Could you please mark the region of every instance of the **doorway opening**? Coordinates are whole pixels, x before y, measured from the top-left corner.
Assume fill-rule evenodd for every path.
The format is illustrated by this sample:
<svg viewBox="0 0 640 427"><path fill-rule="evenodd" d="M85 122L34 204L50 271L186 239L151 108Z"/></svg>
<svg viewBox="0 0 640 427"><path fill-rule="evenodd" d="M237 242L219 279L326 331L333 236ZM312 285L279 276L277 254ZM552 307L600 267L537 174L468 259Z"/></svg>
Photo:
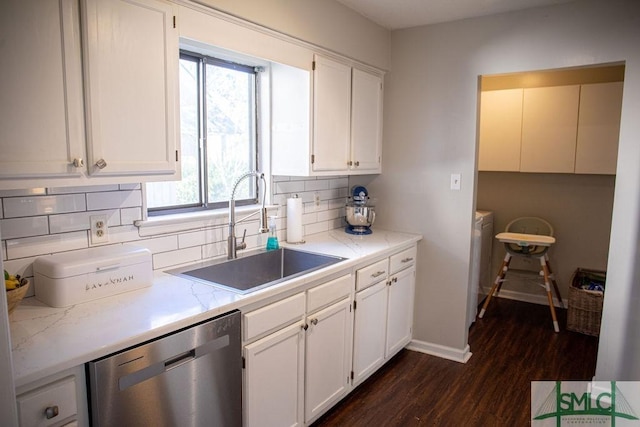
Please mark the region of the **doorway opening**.
<svg viewBox="0 0 640 427"><path fill-rule="evenodd" d="M611 227L623 83L625 67L623 63L572 68L481 76L479 80L478 143L478 171L476 201L476 211L492 212L493 235L505 230L506 225L515 218L530 216L543 218L553 225L556 242L548 251L565 308L573 275L577 268L606 271ZM528 272L540 270L536 260L518 257L511 262L509 281L501 290L499 296L537 304L548 304L546 294ZM504 246L491 236L481 246L478 298L480 304L489 291L505 255Z"/></svg>

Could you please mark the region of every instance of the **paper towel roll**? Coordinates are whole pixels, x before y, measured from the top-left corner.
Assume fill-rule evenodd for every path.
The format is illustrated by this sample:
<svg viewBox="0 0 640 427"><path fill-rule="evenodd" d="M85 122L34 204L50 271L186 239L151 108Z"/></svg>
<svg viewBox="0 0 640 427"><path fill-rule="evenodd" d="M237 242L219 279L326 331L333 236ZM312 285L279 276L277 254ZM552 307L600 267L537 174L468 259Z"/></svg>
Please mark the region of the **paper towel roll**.
<svg viewBox="0 0 640 427"><path fill-rule="evenodd" d="M303 210L302 203L302 199L298 197L287 199L287 243L299 243L303 241L303 235L302 216Z"/></svg>

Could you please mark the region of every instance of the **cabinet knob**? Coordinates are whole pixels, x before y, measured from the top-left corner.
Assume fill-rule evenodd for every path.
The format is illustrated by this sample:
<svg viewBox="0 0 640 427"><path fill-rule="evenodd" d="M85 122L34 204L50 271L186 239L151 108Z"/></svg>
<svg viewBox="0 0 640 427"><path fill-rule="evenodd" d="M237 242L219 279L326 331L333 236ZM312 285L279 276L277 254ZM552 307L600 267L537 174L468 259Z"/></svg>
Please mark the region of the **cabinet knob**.
<svg viewBox="0 0 640 427"><path fill-rule="evenodd" d="M301 329L306 331L308 328L308 324L305 323L305 324L301 326Z"/></svg>
<svg viewBox="0 0 640 427"><path fill-rule="evenodd" d="M84 167L84 160L81 158L74 158L72 162L72 165L77 168L81 168Z"/></svg>
<svg viewBox="0 0 640 427"><path fill-rule="evenodd" d="M59 407L56 405L53 406L50 406L45 409L44 414L47 419L51 419L59 415Z"/></svg>
<svg viewBox="0 0 640 427"><path fill-rule="evenodd" d="M310 321L312 325L317 325L318 321L318 320L319 319L315 318Z"/></svg>
<svg viewBox="0 0 640 427"><path fill-rule="evenodd" d="M348 161L347 164L348 166L352 166L353 164L353 162L352 161Z"/></svg>
<svg viewBox="0 0 640 427"><path fill-rule="evenodd" d="M355 166L358 167L359 165L359 161L355 161Z"/></svg>
<svg viewBox="0 0 640 427"><path fill-rule="evenodd" d="M107 166L107 162L102 158L97 161L96 160L95 166L99 169L103 169Z"/></svg>

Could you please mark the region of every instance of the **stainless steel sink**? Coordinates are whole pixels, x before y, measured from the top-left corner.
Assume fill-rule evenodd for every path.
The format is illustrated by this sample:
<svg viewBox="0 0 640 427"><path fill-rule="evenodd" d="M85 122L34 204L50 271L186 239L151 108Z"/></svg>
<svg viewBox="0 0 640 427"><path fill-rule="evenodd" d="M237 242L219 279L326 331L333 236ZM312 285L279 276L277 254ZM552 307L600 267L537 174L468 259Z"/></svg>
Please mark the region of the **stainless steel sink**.
<svg viewBox="0 0 640 427"><path fill-rule="evenodd" d="M205 283L223 287L232 291L244 294L268 287L281 282L344 260L343 258L284 248L271 251L263 251L253 254L248 254L237 259L214 262L202 263L195 267L193 266L166 271L171 274L190 277Z"/></svg>

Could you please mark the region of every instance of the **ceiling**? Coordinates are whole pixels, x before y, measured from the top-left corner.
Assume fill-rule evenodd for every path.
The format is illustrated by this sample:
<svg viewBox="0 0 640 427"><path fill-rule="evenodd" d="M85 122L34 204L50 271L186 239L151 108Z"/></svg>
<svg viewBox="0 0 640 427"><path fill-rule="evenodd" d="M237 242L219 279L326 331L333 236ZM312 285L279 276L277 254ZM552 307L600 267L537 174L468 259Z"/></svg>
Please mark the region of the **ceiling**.
<svg viewBox="0 0 640 427"><path fill-rule="evenodd" d="M392 30L451 21L512 11L570 2L575 0L336 0L380 25Z"/></svg>

